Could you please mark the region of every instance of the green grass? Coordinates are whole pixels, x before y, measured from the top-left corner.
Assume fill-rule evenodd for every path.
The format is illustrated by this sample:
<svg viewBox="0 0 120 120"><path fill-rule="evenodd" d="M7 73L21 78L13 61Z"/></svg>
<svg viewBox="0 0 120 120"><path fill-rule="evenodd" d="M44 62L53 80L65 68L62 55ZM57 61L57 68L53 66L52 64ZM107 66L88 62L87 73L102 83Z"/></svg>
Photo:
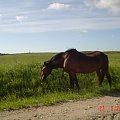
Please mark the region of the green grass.
<svg viewBox="0 0 120 120"><path fill-rule="evenodd" d="M34 63L32 64L37 63L42 63L47 60L49 60L49 58L50 58L54 55L56 54L54 53L26 53L24 54L19 54L5 55L1 55L0 58L0 66L5 66L9 67L17 64L29 64Z"/></svg>
<svg viewBox="0 0 120 120"><path fill-rule="evenodd" d="M55 92L43 95L41 98L41 96L37 97L33 97L20 99L9 99L5 101L1 101L0 104L0 110L8 110L24 108L35 107L46 105L46 106L51 105L55 105L57 103L66 102L70 100L74 101L82 99L81 100L87 99L89 98L99 96L95 94L97 93L84 93L83 95L83 91L81 95L81 93L72 92L70 91L68 92Z"/></svg>
<svg viewBox="0 0 120 120"><path fill-rule="evenodd" d="M35 106L46 105L50 105L61 102L65 101L74 100L78 100L82 98L86 99L87 98L104 95L104 93L107 93L116 92L120 91L120 62L119 64L120 58L120 52L113 52L115 53L109 52L111 53L107 53L109 57L110 63L110 72L112 79L113 83L112 84L112 89L110 89L106 79L105 79L103 84L100 88L97 83L97 77L95 73L89 74L78 74L78 78L80 86L80 91L70 91L69 78L67 74L68 73L64 73L64 76L62 76L62 69L56 69L52 71L52 73L45 82L42 82L40 77L41 71L41 65L42 65L44 61L49 60L56 53L38 53L26 54L4 55L0 56L0 110L9 109L17 109L25 107Z"/></svg>

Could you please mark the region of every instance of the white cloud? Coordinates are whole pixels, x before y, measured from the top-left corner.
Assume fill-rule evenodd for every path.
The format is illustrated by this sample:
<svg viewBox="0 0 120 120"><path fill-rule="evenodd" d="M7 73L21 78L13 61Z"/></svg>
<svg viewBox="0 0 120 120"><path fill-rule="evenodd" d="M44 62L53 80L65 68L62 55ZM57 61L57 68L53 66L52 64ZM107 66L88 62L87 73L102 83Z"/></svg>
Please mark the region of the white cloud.
<svg viewBox="0 0 120 120"><path fill-rule="evenodd" d="M83 30L80 32L87 33L88 33L88 30Z"/></svg>
<svg viewBox="0 0 120 120"><path fill-rule="evenodd" d="M28 18L25 16L16 16L16 20L19 22L21 22L25 20L26 19Z"/></svg>
<svg viewBox="0 0 120 120"><path fill-rule="evenodd" d="M65 9L70 7L70 5L68 4L57 3L53 3L49 5L48 8L49 9L60 10Z"/></svg>
<svg viewBox="0 0 120 120"><path fill-rule="evenodd" d="M107 9L113 12L120 12L120 0L100 0L100 2L98 2L97 7Z"/></svg>
<svg viewBox="0 0 120 120"><path fill-rule="evenodd" d="M83 0L83 4L84 3L86 7L94 7L95 3L96 5L96 0Z"/></svg>
<svg viewBox="0 0 120 120"><path fill-rule="evenodd" d="M79 30L83 33L87 33L86 34L90 31L88 30L98 30L120 28L120 18L116 18L116 17L114 18L96 18L92 19L94 18L80 19L72 19L56 20L46 20L38 21L40 20L36 21L28 22L23 22L23 24L14 24L8 25L10 24L4 24L0 25L0 31L15 32L23 32L21 33L28 32L41 32L56 31L73 30Z"/></svg>

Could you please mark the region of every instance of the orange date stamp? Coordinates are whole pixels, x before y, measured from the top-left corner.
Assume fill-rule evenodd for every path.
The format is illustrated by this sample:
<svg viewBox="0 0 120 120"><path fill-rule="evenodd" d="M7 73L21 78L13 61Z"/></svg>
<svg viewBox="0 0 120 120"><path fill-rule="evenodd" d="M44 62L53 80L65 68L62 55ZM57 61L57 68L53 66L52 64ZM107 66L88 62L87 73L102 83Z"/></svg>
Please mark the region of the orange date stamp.
<svg viewBox="0 0 120 120"><path fill-rule="evenodd" d="M120 111L120 106L111 106L111 111Z"/></svg>
<svg viewBox="0 0 120 120"><path fill-rule="evenodd" d="M116 112L120 111L120 106L111 106L110 105L109 110L114 111L118 111ZM101 105L98 107L99 111L104 112L105 112L105 106L103 105Z"/></svg>
<svg viewBox="0 0 120 120"><path fill-rule="evenodd" d="M105 110L105 106L104 105L100 105L99 107L99 111L103 112L102 111L104 112Z"/></svg>

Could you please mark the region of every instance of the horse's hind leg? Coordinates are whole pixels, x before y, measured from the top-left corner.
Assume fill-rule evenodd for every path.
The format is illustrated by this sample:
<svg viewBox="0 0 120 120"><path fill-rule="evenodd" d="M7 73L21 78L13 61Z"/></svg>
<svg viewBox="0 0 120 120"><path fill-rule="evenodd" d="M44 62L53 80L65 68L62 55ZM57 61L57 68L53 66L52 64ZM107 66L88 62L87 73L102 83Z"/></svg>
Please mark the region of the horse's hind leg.
<svg viewBox="0 0 120 120"><path fill-rule="evenodd" d="M106 74L106 75L109 85L111 88L112 80L111 82L111 77L108 71Z"/></svg>
<svg viewBox="0 0 120 120"><path fill-rule="evenodd" d="M99 68L96 72L98 77L98 82L99 86L101 86L103 81L101 71L100 73L100 69Z"/></svg>
<svg viewBox="0 0 120 120"><path fill-rule="evenodd" d="M104 81L105 73L103 69L102 69L100 73L101 75L100 85L102 85L103 79Z"/></svg>
<svg viewBox="0 0 120 120"><path fill-rule="evenodd" d="M112 82L111 77L109 71L109 69L107 68L109 68L107 64L106 66L104 66L103 70L106 76L110 87L111 87Z"/></svg>

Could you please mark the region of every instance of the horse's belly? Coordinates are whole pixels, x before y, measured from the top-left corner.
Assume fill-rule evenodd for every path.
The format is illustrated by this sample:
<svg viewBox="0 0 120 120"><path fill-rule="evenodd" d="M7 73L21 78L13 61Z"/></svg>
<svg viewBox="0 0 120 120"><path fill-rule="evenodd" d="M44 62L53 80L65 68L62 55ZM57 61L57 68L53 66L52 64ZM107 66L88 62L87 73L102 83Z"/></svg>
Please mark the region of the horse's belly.
<svg viewBox="0 0 120 120"><path fill-rule="evenodd" d="M96 71L96 69L82 69L74 72L78 73L91 73Z"/></svg>
<svg viewBox="0 0 120 120"><path fill-rule="evenodd" d="M97 64L87 64L83 65L84 64L76 66L76 68L74 68L74 71L77 73L91 73L97 70L98 68L99 70L99 65Z"/></svg>

